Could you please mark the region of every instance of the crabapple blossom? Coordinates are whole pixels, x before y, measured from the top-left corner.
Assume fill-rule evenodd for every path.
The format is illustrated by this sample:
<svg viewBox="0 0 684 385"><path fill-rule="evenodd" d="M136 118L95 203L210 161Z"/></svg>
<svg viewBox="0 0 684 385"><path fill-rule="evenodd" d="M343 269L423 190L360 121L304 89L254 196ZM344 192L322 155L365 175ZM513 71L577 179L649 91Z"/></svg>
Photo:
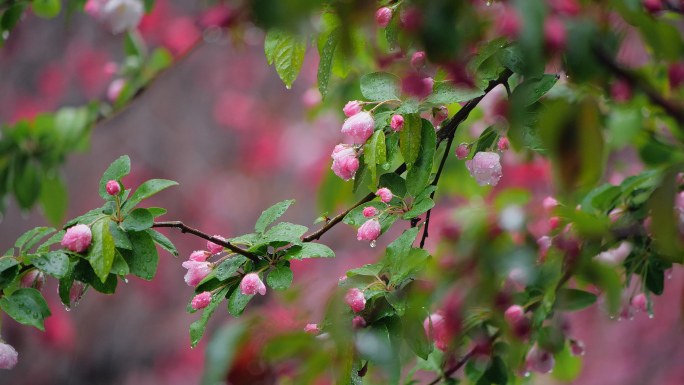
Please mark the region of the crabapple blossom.
<svg viewBox="0 0 684 385"><path fill-rule="evenodd" d="M379 212L377 208L370 206L372 207L368 207L364 208L363 213L364 217L368 218L377 216Z"/></svg>
<svg viewBox="0 0 684 385"><path fill-rule="evenodd" d="M650 13L655 13L661 10L662 8L661 0L643 0L643 5L646 10Z"/></svg>
<svg viewBox="0 0 684 385"><path fill-rule="evenodd" d="M414 73L407 76L402 79L402 92L409 94L416 97L420 99L424 98L428 96L432 93L434 85L434 79L430 77L425 77L420 75L416 73Z"/></svg>
<svg viewBox="0 0 684 385"><path fill-rule="evenodd" d="M554 0L550 2L551 10L555 13L571 16L577 16L581 11L581 7L576 0Z"/></svg>
<svg viewBox="0 0 684 385"><path fill-rule="evenodd" d="M403 129L404 125L404 119L402 115L394 115L391 120L391 125L392 129L396 131L400 131Z"/></svg>
<svg viewBox="0 0 684 385"><path fill-rule="evenodd" d="M390 202L393 196L392 191L387 188L384 187L379 189L376 193L377 196L380 196L382 202L386 203Z"/></svg>
<svg viewBox="0 0 684 385"><path fill-rule="evenodd" d="M557 229L560 225L560 218L558 217L552 217L550 218L549 219L549 225L551 230L553 230Z"/></svg>
<svg viewBox="0 0 684 385"><path fill-rule="evenodd" d="M386 28L389 24L391 20L392 16L392 11L393 10L388 7L382 7L376 11L375 18L376 23L377 27L382 28Z"/></svg>
<svg viewBox="0 0 684 385"><path fill-rule="evenodd" d="M552 239L548 236L543 236L538 239L537 240L537 244L539 248L539 258L541 262L545 261L546 257L547 254L552 244Z"/></svg>
<svg viewBox="0 0 684 385"><path fill-rule="evenodd" d="M417 69L423 68L426 64L426 53L423 51L418 51L413 54L411 60L411 66Z"/></svg>
<svg viewBox="0 0 684 385"><path fill-rule="evenodd" d="M84 12L96 19L99 19L101 10L102 10L103 4L102 0L87 0L85 4L84 5Z"/></svg>
<svg viewBox="0 0 684 385"><path fill-rule="evenodd" d="M506 5L502 13L499 17L496 26L498 34L513 38L517 37L518 34L521 28L521 21L520 17L514 8Z"/></svg>
<svg viewBox="0 0 684 385"><path fill-rule="evenodd" d="M92 238L92 233L90 227L83 224L79 224L68 228L60 244L72 251L76 252L81 253L86 251L90 245Z"/></svg>
<svg viewBox="0 0 684 385"><path fill-rule="evenodd" d="M109 86L107 90L107 98L111 103L115 103L117 100L126 83L124 79L119 78L112 81Z"/></svg>
<svg viewBox="0 0 684 385"><path fill-rule="evenodd" d="M10 370L14 368L18 361L18 354L16 350L9 344L5 343L0 340L0 369L6 369Z"/></svg>
<svg viewBox="0 0 684 385"><path fill-rule="evenodd" d="M106 190L109 195L115 196L119 194L121 190L120 184L115 180L111 180L107 182L106 186Z"/></svg>
<svg viewBox="0 0 684 385"><path fill-rule="evenodd" d="M351 145L339 144L335 148L331 156L333 159L333 163L331 168L337 176L345 180L348 180L354 177L355 173L359 169L359 164L356 152Z"/></svg>
<svg viewBox="0 0 684 385"><path fill-rule="evenodd" d="M190 286L197 286L206 276L210 274L213 269L213 264L206 262L202 262L189 260L182 263L182 267L183 267L189 270L184 277L185 282Z"/></svg>
<svg viewBox="0 0 684 385"><path fill-rule="evenodd" d="M212 299L212 294L209 292L205 292L198 294L193 298L191 302L191 306L192 308L197 310L206 308L210 303Z"/></svg>
<svg viewBox="0 0 684 385"><path fill-rule="evenodd" d="M502 171L499 154L491 152L478 152L472 159L465 162L465 164L471 175L477 180L478 185L483 186L489 185L496 186L498 183L502 175Z"/></svg>
<svg viewBox="0 0 684 385"><path fill-rule="evenodd" d="M253 295L258 293L265 296L266 291L266 287L262 281L257 273L249 273L243 277L240 285L240 289L243 295Z"/></svg>
<svg viewBox="0 0 684 385"><path fill-rule="evenodd" d="M357 236L357 240L363 240L371 242L375 241L379 237L381 230L381 226L379 221L376 217L367 221L358 229Z"/></svg>
<svg viewBox="0 0 684 385"><path fill-rule="evenodd" d="M352 321L352 328L355 330L360 330L366 327L367 324L365 320L362 316L356 316Z"/></svg>
<svg viewBox="0 0 684 385"><path fill-rule="evenodd" d="M70 303L73 307L77 306L83 296L87 290L89 286L85 283L80 281L74 281L69 293Z"/></svg>
<svg viewBox="0 0 684 385"><path fill-rule="evenodd" d="M638 293L632 300L632 305L633 309L637 312L643 312L647 311L647 301L646 297L644 293Z"/></svg>
<svg viewBox="0 0 684 385"><path fill-rule="evenodd" d="M305 332L311 334L317 334L321 331L320 330L317 324L307 324L304 329Z"/></svg>
<svg viewBox="0 0 684 385"><path fill-rule="evenodd" d="M509 141L507 137L502 137L499 141L497 145L497 146L500 151L503 151L509 149L510 146Z"/></svg>
<svg viewBox="0 0 684 385"><path fill-rule="evenodd" d="M572 356L583 356L585 353L585 347L582 341L571 340L570 343L570 351Z"/></svg>
<svg viewBox="0 0 684 385"><path fill-rule="evenodd" d="M555 16L549 16L544 23L544 34L546 45L550 52L555 52L563 50L565 47L567 39L567 32L564 24L562 20Z"/></svg>
<svg viewBox="0 0 684 385"><path fill-rule="evenodd" d="M505 320L510 324L508 325L514 326L522 320L524 319L525 315L525 311L521 306L517 305L512 305L504 312L504 316Z"/></svg>
<svg viewBox="0 0 684 385"><path fill-rule="evenodd" d="M207 260L211 255L212 254L208 252L203 250L198 250L193 252L192 252L189 258L190 261L202 262L206 262Z"/></svg>
<svg viewBox="0 0 684 385"><path fill-rule="evenodd" d="M621 263L631 252L633 248L629 242L622 242L617 248L611 249L600 253L596 258L598 260L605 263L612 265L617 265Z"/></svg>
<svg viewBox="0 0 684 385"><path fill-rule="evenodd" d="M364 310L366 302L363 292L356 288L351 288L353 289L349 289L344 298L344 301L349 304L354 313L357 313Z"/></svg>
<svg viewBox="0 0 684 385"><path fill-rule="evenodd" d="M620 78L615 81L611 86L611 96L614 101L620 103L629 101L632 97L632 88L631 84L624 80Z"/></svg>
<svg viewBox="0 0 684 385"><path fill-rule="evenodd" d="M360 101L354 100L355 101L350 101L344 106L343 111L346 116L350 117L355 115L361 112L364 103Z"/></svg>
<svg viewBox="0 0 684 385"><path fill-rule="evenodd" d="M434 127L437 128L440 126L442 122L448 118L449 112L447 107L445 106L441 106L433 108L432 113L430 120Z"/></svg>
<svg viewBox="0 0 684 385"><path fill-rule="evenodd" d="M223 251L224 250L224 246L215 243L211 241L207 241L207 247L211 253L212 254L217 254ZM220 240L224 241L227 240L223 237L218 235L214 235L214 238L220 239Z"/></svg>
<svg viewBox="0 0 684 385"><path fill-rule="evenodd" d="M102 18L110 27L113 34L118 34L128 29L132 29L137 27L144 13L144 6L141 0L108 0L104 5L101 11Z"/></svg>
<svg viewBox="0 0 684 385"><path fill-rule="evenodd" d="M364 143L372 136L375 125L373 117L367 112L360 112L345 120L342 129L342 133L351 135L355 143L360 144Z"/></svg>
<svg viewBox="0 0 684 385"><path fill-rule="evenodd" d="M449 335L446 324L444 314L442 311L437 311L426 318L423 325L426 333L429 339L434 340L435 346L443 352L447 350L449 339Z"/></svg>
<svg viewBox="0 0 684 385"><path fill-rule="evenodd" d="M559 206L559 204L557 200L550 196L545 198L542 202L542 205L544 209L547 213L549 213Z"/></svg>
<svg viewBox="0 0 684 385"><path fill-rule="evenodd" d="M470 152L470 149L468 144L466 143L462 143L456 148L455 152L457 159L461 160L464 159L469 156Z"/></svg>
<svg viewBox="0 0 684 385"><path fill-rule="evenodd" d="M34 288L40 292L45 282L45 276L43 272L34 268L27 273L21 278L19 286L21 288Z"/></svg>
<svg viewBox="0 0 684 385"><path fill-rule="evenodd" d="M670 87L674 89L680 87L684 82L684 63L674 63L669 65L668 70L668 75Z"/></svg>
<svg viewBox="0 0 684 385"><path fill-rule="evenodd" d="M552 371L555 364L555 360L551 352L544 350L540 349L535 343L528 353L526 359L527 368L528 370L540 373L549 373Z"/></svg>

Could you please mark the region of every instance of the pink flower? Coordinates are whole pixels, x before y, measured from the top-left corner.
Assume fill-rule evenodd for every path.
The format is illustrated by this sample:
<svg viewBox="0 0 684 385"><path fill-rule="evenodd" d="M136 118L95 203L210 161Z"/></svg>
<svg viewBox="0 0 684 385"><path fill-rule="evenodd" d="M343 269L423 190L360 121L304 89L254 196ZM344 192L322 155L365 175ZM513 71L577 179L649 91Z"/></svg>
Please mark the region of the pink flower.
<svg viewBox="0 0 684 385"><path fill-rule="evenodd" d="M212 254L217 254L223 251L224 250L224 246L215 243L211 241L207 241L207 247ZM227 240L223 237L218 235L214 235L214 238L220 239L220 240L224 241Z"/></svg>
<svg viewBox="0 0 684 385"><path fill-rule="evenodd" d="M574 16L578 15L581 11L581 6L574 0L555 0L550 2L550 7L554 13L562 14L570 16Z"/></svg>
<svg viewBox="0 0 684 385"><path fill-rule="evenodd" d="M470 149L467 143L462 143L456 148L455 152L457 159L461 160L464 159L469 156L470 152Z"/></svg>
<svg viewBox="0 0 684 385"><path fill-rule="evenodd" d="M548 196L550 197L546 197L542 202L542 205L544 209L547 213L549 213L559 206L559 205L558 201L554 199L555 198Z"/></svg>
<svg viewBox="0 0 684 385"><path fill-rule="evenodd" d="M365 320L362 316L356 316L352 321L352 328L355 330L360 330L366 327L367 324Z"/></svg>
<svg viewBox="0 0 684 385"><path fill-rule="evenodd" d="M505 7L496 24L496 28L499 35L507 36L513 38L517 37L521 27L521 21L519 16L515 9L509 6Z"/></svg>
<svg viewBox="0 0 684 385"><path fill-rule="evenodd" d="M411 66L417 69L419 69L423 68L426 64L426 53L422 51L417 51L419 52L414 53L411 59Z"/></svg>
<svg viewBox="0 0 684 385"><path fill-rule="evenodd" d="M189 270L184 277L185 282L190 286L196 287L206 276L210 274L213 269L213 264L206 262L202 262L189 260L182 263L182 266Z"/></svg>
<svg viewBox="0 0 684 385"><path fill-rule="evenodd" d="M647 311L647 301L646 297L644 293L638 293L632 300L632 306L636 312L643 312Z"/></svg>
<svg viewBox="0 0 684 385"><path fill-rule="evenodd" d="M420 99L424 98L428 96L432 93L434 84L434 79L429 77L424 77L418 74L414 73L402 79L402 92L409 94L416 97Z"/></svg>
<svg viewBox="0 0 684 385"><path fill-rule="evenodd" d="M359 169L359 164L356 152L351 145L339 144L335 148L331 156L333 159L333 163L331 168L337 176L345 180L345 181L354 177L355 173Z"/></svg>
<svg viewBox="0 0 684 385"><path fill-rule="evenodd" d="M489 185L496 186L498 183L502 175L502 171L499 154L491 152L478 152L472 159L465 162L465 164L471 175L477 180L478 185L483 186Z"/></svg>
<svg viewBox="0 0 684 385"><path fill-rule="evenodd" d="M549 219L549 225L551 230L554 230L558 228L560 224L560 218L558 217L552 217L550 218Z"/></svg>
<svg viewBox="0 0 684 385"><path fill-rule="evenodd" d="M92 238L92 233L90 227L83 224L79 224L68 228L60 244L72 251L76 252L81 253L86 251L90 245Z"/></svg>
<svg viewBox="0 0 684 385"><path fill-rule="evenodd" d="M120 184L115 180L111 180L107 182L106 186L106 190L108 194L114 196L118 195L121 190Z"/></svg>
<svg viewBox="0 0 684 385"><path fill-rule="evenodd" d="M74 281L70 291L70 307L76 307L79 303L89 286L85 283L80 281Z"/></svg>
<svg viewBox="0 0 684 385"><path fill-rule="evenodd" d="M341 282L347 279L348 278L345 274L344 276L342 276L338 278L338 282Z"/></svg>
<svg viewBox="0 0 684 385"><path fill-rule="evenodd" d="M655 13L661 10L662 8L661 0L643 0L643 5L647 12L651 13Z"/></svg>
<svg viewBox="0 0 684 385"><path fill-rule="evenodd" d="M40 292L45 282L45 276L43 272L37 269L33 269L27 273L21 278L20 283L20 288L34 288Z"/></svg>
<svg viewBox="0 0 684 385"><path fill-rule="evenodd" d="M435 346L443 352L447 350L449 339L450 341L450 334L447 329L444 314L442 311L437 311L424 320L424 328L428 338L435 342ZM430 328L430 320L432 324Z"/></svg>
<svg viewBox="0 0 684 385"><path fill-rule="evenodd" d="M320 330L317 324L307 324L305 328L304 329L305 332L311 334L318 334Z"/></svg>
<svg viewBox="0 0 684 385"><path fill-rule="evenodd" d="M243 295L253 295L257 293L257 292L262 295L265 295L266 291L266 287L262 281L257 273L249 273L243 277L240 285L240 289Z"/></svg>
<svg viewBox="0 0 684 385"><path fill-rule="evenodd" d="M344 301L349 304L353 312L357 313L364 310L366 302L364 295L360 290L356 288L351 288L344 297Z"/></svg>
<svg viewBox="0 0 684 385"><path fill-rule="evenodd" d="M10 345L0 341L0 369L7 369L12 370L18 361L18 354L16 350Z"/></svg>
<svg viewBox="0 0 684 385"><path fill-rule="evenodd" d="M539 254L539 260L544 263L546 256L552 244L552 239L548 236L543 236L538 239L537 240L537 244L539 248L538 252Z"/></svg>
<svg viewBox="0 0 684 385"><path fill-rule="evenodd" d="M386 203L390 202L393 196L392 192L387 188L380 188L376 193L377 196L380 196L382 202Z"/></svg>
<svg viewBox="0 0 684 385"><path fill-rule="evenodd" d="M549 16L544 23L544 34L546 46L550 52L557 52L563 50L565 47L567 39L567 33L563 21L559 18L555 16Z"/></svg>
<svg viewBox="0 0 684 385"><path fill-rule="evenodd" d="M396 131L400 131L403 129L404 125L404 119L402 115L394 115L391 120L391 125L392 129Z"/></svg>
<svg viewBox="0 0 684 385"><path fill-rule="evenodd" d="M409 6L407 7L403 7L400 16L400 24L403 29L409 32L417 31L422 25L423 21L423 16L420 10L415 6Z"/></svg>
<svg viewBox="0 0 684 385"><path fill-rule="evenodd" d="M191 307L194 309L198 310L206 308L210 303L212 299L212 294L209 292L205 292L198 294L192 299L191 303Z"/></svg>
<svg viewBox="0 0 684 385"><path fill-rule="evenodd" d="M632 97L632 88L631 84L626 81L622 79L618 79L611 85L611 96L614 101L620 103L629 101Z"/></svg>
<svg viewBox="0 0 684 385"><path fill-rule="evenodd" d="M521 306L517 305L510 306L505 312L504 315L505 320L513 327L514 326L525 318L525 311Z"/></svg>
<svg viewBox="0 0 684 385"><path fill-rule="evenodd" d="M433 108L432 113L430 119L430 121L436 129L441 125L443 121L447 119L449 114L448 108L445 106L441 106Z"/></svg>
<svg viewBox="0 0 684 385"><path fill-rule="evenodd" d="M633 249L632 245L628 242L622 242L617 248L608 250L601 253L595 258L600 261L614 266L618 265L627 258Z"/></svg>
<svg viewBox="0 0 684 385"><path fill-rule="evenodd" d="M584 356L585 354L585 347L583 343L581 341L571 340L570 343L570 351L572 356Z"/></svg>
<svg viewBox="0 0 684 385"><path fill-rule="evenodd" d="M680 63L674 63L669 65L668 70L668 75L670 87L673 89L679 88L684 82L684 64Z"/></svg>
<svg viewBox="0 0 684 385"><path fill-rule="evenodd" d="M365 209L364 207L363 213L364 217L368 218L373 217L375 217L380 212L374 207L366 207Z"/></svg>
<svg viewBox="0 0 684 385"><path fill-rule="evenodd" d="M103 4L102 4L101 0L87 0L84 6L84 12L96 19L99 19L101 10Z"/></svg>
<svg viewBox="0 0 684 385"><path fill-rule="evenodd" d="M126 84L126 80L118 78L112 81L109 86L107 90L107 98L111 103L115 103L124 87Z"/></svg>
<svg viewBox="0 0 684 385"><path fill-rule="evenodd" d="M211 255L212 254L208 252L203 250L198 250L191 253L191 254L189 258L190 261L202 262L206 262L207 260Z"/></svg>
<svg viewBox="0 0 684 385"><path fill-rule="evenodd" d="M549 352L538 348L537 344L534 344L528 353L526 358L527 368L528 370L540 373L550 373L555 365L555 361L553 355Z"/></svg>
<svg viewBox="0 0 684 385"><path fill-rule="evenodd" d="M502 151L509 149L510 145L509 146L509 141L507 137L503 137L499 140L498 144L498 148L501 152Z"/></svg>
<svg viewBox="0 0 684 385"><path fill-rule="evenodd" d="M376 11L375 18L377 27L382 28L386 28L390 22L392 17L392 10L388 7L382 7Z"/></svg>
<svg viewBox="0 0 684 385"><path fill-rule="evenodd" d="M381 226L377 218L367 220L358 230L357 235L357 240L363 240L371 242L375 241L379 237L381 230Z"/></svg>
<svg viewBox="0 0 684 385"><path fill-rule="evenodd" d="M364 104L363 102L354 100L356 101L350 101L344 106L343 111L346 116L350 117L355 115L362 111L362 107Z"/></svg>
<svg viewBox="0 0 684 385"><path fill-rule="evenodd" d="M364 144L373 134L375 123L371 115L367 112L360 112L345 120L342 129L342 133L348 134L352 136L356 144Z"/></svg>
<svg viewBox="0 0 684 385"><path fill-rule="evenodd" d="M117 73L118 69L117 63L113 62L108 62L103 66L103 71L107 76L111 76ZM94 0L92 0L87 1L90 2Z"/></svg>

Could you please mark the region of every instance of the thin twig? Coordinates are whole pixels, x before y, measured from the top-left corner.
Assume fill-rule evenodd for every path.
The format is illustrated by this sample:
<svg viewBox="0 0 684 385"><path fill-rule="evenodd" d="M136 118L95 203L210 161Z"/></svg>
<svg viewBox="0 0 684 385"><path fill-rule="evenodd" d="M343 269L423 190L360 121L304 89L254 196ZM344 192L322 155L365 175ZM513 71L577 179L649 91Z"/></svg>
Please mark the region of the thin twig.
<svg viewBox="0 0 684 385"><path fill-rule="evenodd" d="M190 233L204 239L225 247L234 252L244 256L255 262L259 260L259 256L258 255L238 247L231 243L209 235L196 229L187 226L180 221L169 221L165 222L155 222L152 227L159 228L163 227L170 228L176 228L180 229L182 233Z"/></svg>
<svg viewBox="0 0 684 385"><path fill-rule="evenodd" d="M448 140L446 148L439 166L438 171L432 184L433 186L437 186L440 177L444 167L446 160L450 153L451 146L454 139L454 135L451 135ZM425 224L420 244L420 248L424 248L425 241L428 236L428 230L431 214L432 209L429 209L426 215ZM433 191L429 198L434 200L435 192L437 191Z"/></svg>
<svg viewBox="0 0 684 385"><path fill-rule="evenodd" d="M449 377L453 374L468 362L472 357L477 349L477 346L467 353L453 366L444 373L443 377L437 378L427 385L434 385L440 383L444 379Z"/></svg>

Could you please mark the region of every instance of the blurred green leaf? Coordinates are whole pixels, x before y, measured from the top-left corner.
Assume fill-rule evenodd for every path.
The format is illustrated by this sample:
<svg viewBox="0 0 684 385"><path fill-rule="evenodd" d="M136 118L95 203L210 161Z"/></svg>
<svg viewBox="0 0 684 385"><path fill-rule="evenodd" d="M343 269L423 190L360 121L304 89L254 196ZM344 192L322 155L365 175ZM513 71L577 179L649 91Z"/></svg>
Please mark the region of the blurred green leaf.
<svg viewBox="0 0 684 385"><path fill-rule="evenodd" d="M575 289L560 289L557 293L555 306L557 310L570 312L584 309L589 307L597 301L597 297L595 294L581 290Z"/></svg>
<svg viewBox="0 0 684 385"><path fill-rule="evenodd" d="M361 76L360 83L361 91L364 97L370 101L384 101L394 99L399 99L401 94L401 79L397 76L391 73L385 72L376 72Z"/></svg>
<svg viewBox="0 0 684 385"><path fill-rule="evenodd" d="M114 257L115 249L114 239L109 231L109 220L103 219L98 221L91 227L92 233L92 245L88 250L86 258L99 278L104 283L109 274Z"/></svg>
<svg viewBox="0 0 684 385"><path fill-rule="evenodd" d="M408 170L406 178L408 191L411 196L418 196L425 188L428 184L432 170L436 145L436 136L435 131L432 125L429 121L422 119L422 123L420 141L420 149L418 157L412 167Z"/></svg>
<svg viewBox="0 0 684 385"><path fill-rule="evenodd" d="M51 314L47 303L39 291L32 288L24 288L16 291L9 296L3 296L0 300L0 307L11 317L21 324L34 326L40 330L45 332L44 325L44 319L50 316Z"/></svg>
<svg viewBox="0 0 684 385"><path fill-rule="evenodd" d="M284 35L279 40L274 50L274 61L276 70L281 79L289 90L298 75L302 66L306 49L306 42L300 38L290 35Z"/></svg>

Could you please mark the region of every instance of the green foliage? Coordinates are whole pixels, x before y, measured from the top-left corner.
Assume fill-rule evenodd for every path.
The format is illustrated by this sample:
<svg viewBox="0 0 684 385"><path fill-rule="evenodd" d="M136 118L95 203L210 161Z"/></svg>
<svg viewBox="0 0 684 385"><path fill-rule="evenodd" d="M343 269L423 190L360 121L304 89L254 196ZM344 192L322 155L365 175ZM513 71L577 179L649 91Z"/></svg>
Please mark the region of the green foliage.
<svg viewBox="0 0 684 385"><path fill-rule="evenodd" d="M255 231L258 233L262 233L266 230L267 226L277 220L288 209L291 204L296 202L293 200L287 200L276 204L263 211L261 215L257 221L255 227Z"/></svg>

